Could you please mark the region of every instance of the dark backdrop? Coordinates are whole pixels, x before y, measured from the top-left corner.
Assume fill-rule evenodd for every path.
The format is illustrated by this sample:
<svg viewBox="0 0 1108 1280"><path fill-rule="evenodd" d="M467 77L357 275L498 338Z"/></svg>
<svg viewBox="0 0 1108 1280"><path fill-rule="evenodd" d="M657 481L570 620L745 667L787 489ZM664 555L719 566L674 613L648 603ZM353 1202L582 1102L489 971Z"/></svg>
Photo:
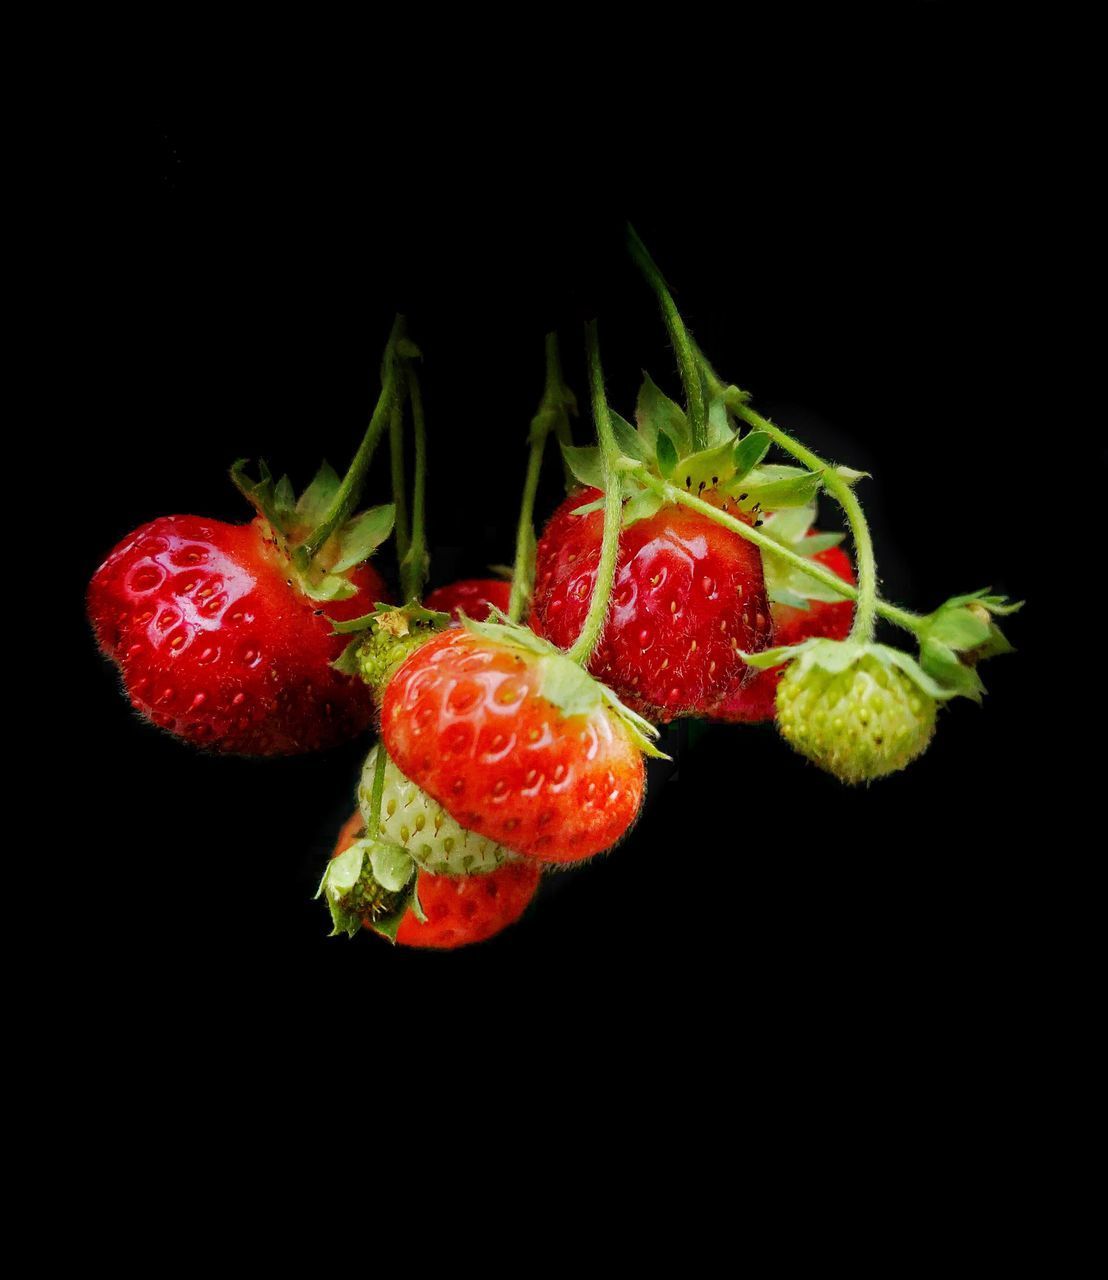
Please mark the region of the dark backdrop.
<svg viewBox="0 0 1108 1280"><path fill-rule="evenodd" d="M1011 517L1036 509L1019 440L1026 380L1051 321L1034 303L1045 282L1042 200L1026 174L1047 155L1015 68L989 56L985 30L951 43L927 6L911 7L886 59L856 58L843 76L814 60L799 67L786 41L761 54L764 72L682 126L661 94L609 90L600 114L569 84L565 107L517 115L522 89L443 100L413 122L376 100L355 114L288 110L214 114L192 99L144 113L91 160L76 243L72 347L85 417L74 468L82 478L71 602L115 541L159 512L247 517L225 474L232 459L263 454L302 485L324 454L341 467L357 444L374 399L379 355L394 311L402 308L425 355L433 583L510 559L528 423L541 388L543 332L557 326L580 395L582 321L597 315L612 402L628 415L643 366L675 393L679 385L656 307L622 251L622 224L632 218L671 281L690 327L721 370L819 449L874 474L859 490L874 524L885 593L918 609L986 584L1031 602L1009 631L1023 653L988 664L985 708L962 702L944 711L932 749L906 772L864 790L845 790L786 750L771 727L712 731L652 793L649 813L621 849L559 880L522 923L491 944L454 957L394 951L372 938L327 939L327 911L311 899L334 832L349 811L363 743L316 758L271 762L213 758L186 748L133 718L87 632L79 632L71 669L82 710L83 823L111 874L98 890L81 945L124 1012L144 1008L149 990L204 1019L214 1003L249 1011L261 998L300 1001L327 1027L329 991L397 1006L399 989L442 1001L480 977L493 1005L532 999L615 1018L634 1008L702 1038L759 1008L840 1037L865 1024L908 1046L922 1025L973 1038L1003 1028L1033 988L1050 907L1026 824L1039 806L1028 744L1035 737L1032 636L1045 601ZM380 457L369 493L387 497L387 462ZM558 487L549 473L539 516L553 508Z"/></svg>

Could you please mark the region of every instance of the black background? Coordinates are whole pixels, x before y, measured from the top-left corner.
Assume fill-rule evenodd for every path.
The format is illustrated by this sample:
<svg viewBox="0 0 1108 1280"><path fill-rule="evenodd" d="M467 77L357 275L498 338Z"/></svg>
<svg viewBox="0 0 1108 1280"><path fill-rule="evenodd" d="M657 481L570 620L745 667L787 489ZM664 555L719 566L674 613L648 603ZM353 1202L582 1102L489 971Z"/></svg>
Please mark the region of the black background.
<svg viewBox="0 0 1108 1280"><path fill-rule="evenodd" d="M611 402L629 416L642 367L675 394L680 387L655 304L623 253L623 222L632 219L668 277L690 328L724 375L753 391L756 404L825 453L874 474L859 490L874 527L885 594L918 609L984 585L1030 601L1008 630L1021 653L988 664L986 704L944 710L932 749L906 772L863 790L846 790L787 751L771 727L713 730L651 794L648 814L618 851L555 881L524 921L491 944L455 955L410 953L369 938L327 939L327 911L311 898L336 829L349 811L364 742L315 758L263 762L200 755L134 719L85 629L69 665L83 713L82 821L112 873L89 912L80 947L123 1017L157 1006L206 1026L214 1006L245 1018L264 1001L299 1009L323 1034L341 1000L397 1011L411 994L440 1007L480 982L482 1018L524 1006L572 1027L644 1019L666 1043L711 1045L745 1025L818 1039L824 1055L864 1028L895 1054L944 1055L953 1044L1013 1038L1039 983L1056 907L1032 824L1043 810L1034 645L1049 592L1012 517L1037 511L1025 453L1026 381L1049 340L1052 240L1042 174L1054 164L1050 133L1030 95L1032 32L1023 32L1018 56L983 16L974 28L927 4L885 19L877 57L842 37L833 52L777 35L734 66L710 64L711 96L690 79L612 69L601 94L564 71L560 89L536 91L525 70L502 87L461 77L424 96L420 111L384 92L349 109L292 105L213 112L196 93L141 111L87 162L82 218L76 230L72 353L88 418L78 446L80 538L69 558L74 616L86 581L113 543L147 518L177 511L246 518L225 471L235 457L263 455L303 485L323 455L341 468L357 445L375 397L379 355L395 310L403 310L421 350L430 432L430 529L434 584L510 559L528 422L542 386L542 334L558 327L571 379L582 396L581 323L598 315ZM370 498L388 498L384 451L371 477ZM554 467L545 480L540 517L558 500Z"/></svg>

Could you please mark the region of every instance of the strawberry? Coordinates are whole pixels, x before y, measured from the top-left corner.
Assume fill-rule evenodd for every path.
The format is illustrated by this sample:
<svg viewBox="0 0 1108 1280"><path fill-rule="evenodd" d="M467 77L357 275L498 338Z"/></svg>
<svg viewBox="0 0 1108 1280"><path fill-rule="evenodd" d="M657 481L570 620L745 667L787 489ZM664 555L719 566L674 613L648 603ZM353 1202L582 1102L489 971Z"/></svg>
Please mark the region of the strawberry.
<svg viewBox="0 0 1108 1280"><path fill-rule="evenodd" d="M448 949L484 941L518 920L536 894L542 870L537 864L513 860L483 875L435 875L419 869L410 902L404 899L401 891L382 890L373 880L371 863L354 847L364 839L365 821L358 811L342 827L323 886L335 923L335 931L353 933L360 927L369 927L402 945L425 948ZM334 878L330 873L344 853L359 861L354 883L348 886L350 868L339 868L348 874Z"/></svg>
<svg viewBox="0 0 1108 1280"><path fill-rule="evenodd" d="M618 562L608 620L588 667L629 705L651 719L665 721L700 712L739 689L747 671L738 651L757 651L770 641L771 625L759 551L739 536L684 507L669 504L621 531ZM603 516L600 510L574 514L600 497L599 490L588 489L559 506L538 543L531 624L537 633L567 649L579 634L587 612L600 559ZM728 510L734 505L721 496L718 503Z"/></svg>
<svg viewBox="0 0 1108 1280"><path fill-rule="evenodd" d="M794 646L809 638L846 639L854 617L854 602L838 595L766 553L763 560L775 646ZM778 538L785 545L832 570L845 581L854 584L855 578L850 556L837 544L842 535L824 535L809 524L815 509L796 509L767 517L763 531ZM758 671L710 713L713 719L731 722L751 723L774 718L776 691L785 667Z"/></svg>
<svg viewBox="0 0 1108 1280"><path fill-rule="evenodd" d="M644 783L642 750L653 751L646 735L655 732L558 650L523 628L467 621L462 629L453 628L434 637L413 652L393 675L383 693L381 739L399 770L447 811L461 826L526 857L552 862L574 862L611 847L624 835L640 809Z"/></svg>
<svg viewBox="0 0 1108 1280"><path fill-rule="evenodd" d="M88 613L102 652L117 664L133 707L155 724L198 745L225 752L260 755L289 754L323 748L355 736L369 725L374 706L363 684L331 668L347 642L332 634L332 620L358 615L383 594L382 578L364 559L390 532L392 507L376 508L344 524L311 563L299 554L300 539L314 524L340 483L326 464L297 504L286 481L274 488L267 470L257 486L245 481L239 468L232 474L261 512L252 522L240 526L190 515L160 517L135 530L116 547L93 576L87 595Z"/></svg>
<svg viewBox="0 0 1108 1280"><path fill-rule="evenodd" d="M485 837L464 829L434 800L403 775L390 758L387 760L380 818L380 832L383 837L405 849L420 868L436 875L474 875L494 870L512 856L506 849ZM368 823L371 813L371 801L374 771L380 746L375 746L366 760L358 792L359 805L363 817Z"/></svg>
<svg viewBox="0 0 1108 1280"><path fill-rule="evenodd" d="M484 621L493 616L493 608L506 614L509 608L511 585L508 581L496 579L465 579L436 589L427 594L424 602L427 609L448 614L456 621L460 620L461 614L478 621Z"/></svg>

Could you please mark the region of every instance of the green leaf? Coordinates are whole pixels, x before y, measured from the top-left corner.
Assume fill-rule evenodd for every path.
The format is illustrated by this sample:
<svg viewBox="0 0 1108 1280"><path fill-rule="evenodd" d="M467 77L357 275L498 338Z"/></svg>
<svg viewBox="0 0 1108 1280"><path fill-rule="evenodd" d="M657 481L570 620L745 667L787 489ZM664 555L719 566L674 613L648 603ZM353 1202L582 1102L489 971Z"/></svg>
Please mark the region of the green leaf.
<svg viewBox="0 0 1108 1280"><path fill-rule="evenodd" d="M976 648L988 639L990 631L989 622L972 613L969 608L942 609L926 628L928 637L954 650L965 651Z"/></svg>
<svg viewBox="0 0 1108 1280"><path fill-rule="evenodd" d="M274 490L274 506L282 525L287 526L289 518L295 511L296 499L292 484L288 476L284 474Z"/></svg>
<svg viewBox="0 0 1108 1280"><path fill-rule="evenodd" d="M708 445L712 447L729 442L734 443L735 437L735 432L730 420L727 408L722 398L718 396L713 396L708 398Z"/></svg>
<svg viewBox="0 0 1108 1280"><path fill-rule="evenodd" d="M732 442L728 441L712 448L681 457L676 475L676 481L694 494L704 488L713 488L730 480L733 474L733 458L734 448Z"/></svg>
<svg viewBox="0 0 1108 1280"><path fill-rule="evenodd" d="M767 584L767 595L772 602L788 606L797 609L807 611L811 608L809 599L783 587L772 587Z"/></svg>
<svg viewBox="0 0 1108 1280"><path fill-rule="evenodd" d="M658 434L664 431L683 452L688 449L690 440L688 423L684 411L658 388L648 374L644 372L644 379L638 395L635 417L638 428L652 450L657 451Z"/></svg>
<svg viewBox="0 0 1108 1280"><path fill-rule="evenodd" d="M604 489L603 463L600 449L594 445L589 447L561 445L562 454L567 466L575 478L586 487Z"/></svg>
<svg viewBox="0 0 1108 1280"><path fill-rule="evenodd" d="M649 518L656 514L664 504L662 496L649 489L643 488L636 492L624 506L622 519L623 527L627 528L640 520Z"/></svg>
<svg viewBox="0 0 1108 1280"><path fill-rule="evenodd" d="M980 702L984 687L975 670L960 661L952 648L932 638L928 638L921 644L920 664L924 671L946 689L954 690L956 694L968 697L974 701Z"/></svg>
<svg viewBox="0 0 1108 1280"><path fill-rule="evenodd" d="M678 457L677 450L667 433L663 430L659 430L656 437L656 454L659 471L664 478L668 479L672 478L678 463Z"/></svg>
<svg viewBox="0 0 1108 1280"><path fill-rule="evenodd" d="M373 841L370 845L370 860L374 878L381 887L390 891L398 891L404 888L413 875L415 868L414 862L406 850L400 846L381 841Z"/></svg>
<svg viewBox="0 0 1108 1280"><path fill-rule="evenodd" d="M598 683L580 666L561 655L550 655L542 660L540 690L541 696L564 712L566 716L585 715L596 709L602 703Z"/></svg>
<svg viewBox="0 0 1108 1280"><path fill-rule="evenodd" d="M760 485L751 484L751 475L744 482L750 499L759 502L764 510L773 511L783 508L809 505L822 486L822 476L818 473L804 472L797 476L773 481Z"/></svg>
<svg viewBox="0 0 1108 1280"><path fill-rule="evenodd" d="M365 840L356 840L344 852L331 860L325 873L317 897L325 890L334 897L342 897L355 887L361 874L365 855L369 842Z"/></svg>
<svg viewBox="0 0 1108 1280"><path fill-rule="evenodd" d="M313 528L322 522L341 484L340 479L328 462L324 461L311 482L301 495L296 505L296 513L301 523Z"/></svg>
<svg viewBox="0 0 1108 1280"><path fill-rule="evenodd" d="M647 443L639 434L634 427L617 413L609 409L609 417L616 442L622 454L638 461L649 462L653 460L653 454Z"/></svg>
<svg viewBox="0 0 1108 1280"><path fill-rule="evenodd" d="M338 557L331 567L331 572L339 574L368 559L376 549L391 533L395 518L395 505L391 503L374 507L354 517L338 533Z"/></svg>
<svg viewBox="0 0 1108 1280"><path fill-rule="evenodd" d="M331 667L342 674L352 677L360 676L360 669L358 663L358 652L361 642L361 637L357 637L348 643L339 657L331 663ZM333 627L336 625L332 619Z"/></svg>
<svg viewBox="0 0 1108 1280"><path fill-rule="evenodd" d="M733 458L734 476L736 481L744 479L759 463L768 451L771 443L770 438L763 433L755 431L746 435L735 445Z"/></svg>

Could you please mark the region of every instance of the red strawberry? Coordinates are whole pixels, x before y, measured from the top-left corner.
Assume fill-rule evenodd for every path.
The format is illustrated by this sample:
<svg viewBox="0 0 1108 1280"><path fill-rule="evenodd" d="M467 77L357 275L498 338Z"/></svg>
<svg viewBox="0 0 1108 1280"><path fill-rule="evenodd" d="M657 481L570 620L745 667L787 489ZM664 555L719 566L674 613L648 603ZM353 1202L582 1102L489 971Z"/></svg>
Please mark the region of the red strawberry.
<svg viewBox="0 0 1108 1280"><path fill-rule="evenodd" d="M812 637L822 637L839 640L845 639L852 625L854 610L853 600L843 599L835 601L811 600L807 610L777 602L771 602L775 646L792 646ZM711 711L712 718L730 722L754 723L775 718L777 686L786 668L780 666L755 672L733 695ZM840 546L832 546L810 557L826 566L847 582L855 582L852 561Z"/></svg>
<svg viewBox="0 0 1108 1280"><path fill-rule="evenodd" d="M91 580L87 607L101 650L117 664L133 706L154 723L197 744L227 752L266 755L316 750L352 737L366 728L373 714L372 698L363 684L330 668L347 643L332 634L330 618L345 619L365 612L383 593L382 579L370 565L362 564L343 575L358 593L347 598L309 598L294 579L289 560L269 522L261 518L240 526L187 515L157 518L134 532L115 548Z"/></svg>
<svg viewBox="0 0 1108 1280"><path fill-rule="evenodd" d="M461 613L477 621L483 621L492 616L493 606L506 614L509 608L511 589L510 582L496 579L465 579L436 589L427 594L424 602L427 609L449 614L457 622Z"/></svg>
<svg viewBox="0 0 1108 1280"><path fill-rule="evenodd" d="M485 874L470 876L433 875L423 870L418 871L416 890L425 918L422 922L411 907L405 911L395 935L396 943L415 947L449 949L486 940L519 919L535 895L541 876L541 868L535 863L513 861ZM365 822L358 811L343 825L332 857L337 857L364 834ZM368 916L361 922L367 927L374 928L374 917Z"/></svg>
<svg viewBox="0 0 1108 1280"><path fill-rule="evenodd" d="M736 691L748 673L738 651L758 651L768 643L772 632L759 551L745 539L681 505L667 505L621 531L619 559L608 621L588 668L630 706L653 720L669 721L679 716L699 713ZM603 515L599 509L578 517L572 513L601 496L597 489L588 489L566 500L554 514L538 544L532 627L559 647L569 648L580 632L588 608L600 557ZM703 496L747 520L725 497L710 491Z"/></svg>
<svg viewBox="0 0 1108 1280"><path fill-rule="evenodd" d="M645 782L641 749L651 749L642 733L647 727L577 666L527 630L467 622L466 627L441 633L413 652L391 678L384 692L380 735L399 771L440 803L460 825L525 856L553 862L576 861L611 847L622 837L639 811Z"/></svg>

